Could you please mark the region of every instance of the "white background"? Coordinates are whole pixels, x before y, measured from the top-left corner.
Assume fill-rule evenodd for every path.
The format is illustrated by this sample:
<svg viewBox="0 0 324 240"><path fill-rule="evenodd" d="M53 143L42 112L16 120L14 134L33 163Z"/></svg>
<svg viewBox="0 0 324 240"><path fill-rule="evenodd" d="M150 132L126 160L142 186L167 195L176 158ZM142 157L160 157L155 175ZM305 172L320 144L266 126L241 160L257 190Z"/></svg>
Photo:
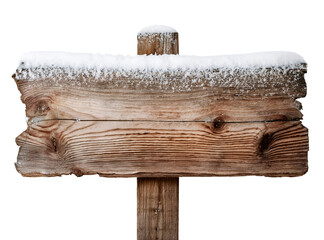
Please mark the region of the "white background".
<svg viewBox="0 0 324 240"><path fill-rule="evenodd" d="M19 99L20 95L11 76L14 72L22 53L32 51L63 51L136 55L136 33L143 27L154 24L168 25L177 29L180 37L180 55L212 55L284 50L296 52L303 56L309 65L306 79L308 86L308 96L302 100L304 117L303 124L309 128L310 145L309 158L309 171L305 176L294 178L241 177L223 178L180 178L180 239L264 239L324 239L324 190L323 123L324 63L323 59L324 29L324 9L320 1L286 1L282 0L262 1L177 1L173 0L153 1L67 1L33 1L2 0L0 8L0 48L1 96L0 139L1 143L0 174L0 239L132 239L136 239L136 178L112 179L95 176L85 176L81 178L70 176L51 178L24 178L17 173L14 167L18 150L14 140L26 127L24 106Z"/></svg>

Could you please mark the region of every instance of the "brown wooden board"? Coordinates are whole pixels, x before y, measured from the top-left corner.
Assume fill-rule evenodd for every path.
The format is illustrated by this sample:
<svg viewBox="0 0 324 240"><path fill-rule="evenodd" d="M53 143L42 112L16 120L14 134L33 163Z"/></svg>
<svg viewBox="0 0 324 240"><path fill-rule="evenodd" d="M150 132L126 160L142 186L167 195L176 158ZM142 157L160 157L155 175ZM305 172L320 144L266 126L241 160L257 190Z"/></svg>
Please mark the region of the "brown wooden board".
<svg viewBox="0 0 324 240"><path fill-rule="evenodd" d="M108 177L142 177L153 176L157 177L202 176L227 176L250 175L277 176L298 176L304 174L307 170L308 133L306 128L298 121L253 122L237 123L216 122L212 123L194 122L161 122L139 121L95 121L46 120L30 124L27 130L16 139L20 149L16 166L18 171L25 176L59 176L63 174L74 174L78 176L85 174L97 174Z"/></svg>
<svg viewBox="0 0 324 240"><path fill-rule="evenodd" d="M228 94L219 94L220 87L200 88L195 91L177 92L163 92L158 88L151 88L149 92L143 88L136 90L121 88L111 89L107 89L97 82L84 87L78 86L70 86L68 81L56 87L55 83L49 80L31 81L17 81L17 84L22 94L21 100L26 104L26 114L28 118L47 119L69 119L92 120L139 120L170 121L212 121L217 118L230 122L251 121L290 120L301 119L300 104L294 100L295 98L283 93L279 96L270 97L256 96L256 92L263 89L256 89L249 94L245 94L243 97L235 96L237 90L233 89L228 89ZM296 95L304 94L304 88L302 88Z"/></svg>
<svg viewBox="0 0 324 240"><path fill-rule="evenodd" d="M174 176L223 176L246 175L283 176L297 176L307 172L307 158L308 142L307 129L298 122L303 117L300 112L301 106L294 98L306 95L306 87L303 75L305 71L294 70L293 75L276 73L269 80L268 86L254 84L255 89L240 95L237 88L212 86L176 92L158 87L136 88L129 81L135 81L139 79L121 80L109 79L105 82L92 81L90 77L84 82L77 78L72 81L63 77L58 84L56 79L16 80L17 85L22 94L22 100L26 105L26 114L29 118L27 131L17 138L17 143L21 147L18 157L17 168L24 176L54 176L74 173L78 175L98 173L102 176ZM298 126L297 130L288 135L283 135L285 139L278 150L268 150L277 139L272 137L281 133L283 126ZM259 149L265 149L273 154L260 154ZM281 81L289 82L283 92ZM113 81L121 81L113 88L109 87ZM270 91L277 93L263 96L262 92ZM263 143L269 141L267 147L262 147ZM75 81L81 84L73 84Z"/></svg>
<svg viewBox="0 0 324 240"><path fill-rule="evenodd" d="M55 66L33 67L21 63L14 76L23 101L26 105L26 114L28 118L28 129L17 138L17 143L20 147L16 168L23 176L58 176L66 174L97 174L108 177L168 177L191 176L227 176L250 175L275 176L299 176L307 172L308 132L301 122L301 104L295 99L306 95L306 84L304 78L307 64L301 63L291 66L280 66L264 68L208 69L201 71L192 70L138 71L122 70L74 69ZM138 54L178 54L178 33L138 35Z"/></svg>

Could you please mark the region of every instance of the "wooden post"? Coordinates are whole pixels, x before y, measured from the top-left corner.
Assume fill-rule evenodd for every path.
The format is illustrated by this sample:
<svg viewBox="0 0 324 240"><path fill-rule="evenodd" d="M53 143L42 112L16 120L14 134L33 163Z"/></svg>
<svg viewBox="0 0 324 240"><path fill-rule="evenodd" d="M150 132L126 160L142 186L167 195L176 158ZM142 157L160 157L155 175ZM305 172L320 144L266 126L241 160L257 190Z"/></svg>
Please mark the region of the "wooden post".
<svg viewBox="0 0 324 240"><path fill-rule="evenodd" d="M163 33L141 33L137 35L137 39L138 43L137 48L137 54L140 55L147 55L154 54L158 55L167 54L179 54L179 48L178 33L176 32L167 32Z"/></svg>
<svg viewBox="0 0 324 240"><path fill-rule="evenodd" d="M179 190L179 178L138 178L137 181L137 239L157 239L178 240L178 212Z"/></svg>
<svg viewBox="0 0 324 240"><path fill-rule="evenodd" d="M152 239L159 240L165 239L170 240L178 240L178 223L179 201L179 178L137 178L137 240L150 240ZM141 33L137 35L138 44L137 47L137 55L147 55L154 54L158 55L165 54L179 54L178 37L178 32L164 32L162 33Z"/></svg>

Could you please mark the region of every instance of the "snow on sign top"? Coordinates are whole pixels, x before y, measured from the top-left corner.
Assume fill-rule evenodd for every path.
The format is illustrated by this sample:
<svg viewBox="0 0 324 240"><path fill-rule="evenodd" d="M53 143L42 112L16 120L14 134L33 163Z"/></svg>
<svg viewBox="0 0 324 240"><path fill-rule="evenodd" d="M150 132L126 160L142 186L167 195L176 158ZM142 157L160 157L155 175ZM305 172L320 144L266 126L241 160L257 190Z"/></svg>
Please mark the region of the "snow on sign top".
<svg viewBox="0 0 324 240"><path fill-rule="evenodd" d="M166 71L171 70L190 70L221 69L248 68L248 69L277 67L290 67L294 68L298 65L305 63L305 60L298 54L290 52L268 52L247 54L235 55L213 56L204 56L206 57L194 56L164 55L142 55L132 56L110 55L75 53L51 52L33 52L24 54L20 62L19 69L53 67L81 69L89 69L136 70Z"/></svg>
<svg viewBox="0 0 324 240"><path fill-rule="evenodd" d="M142 29L138 32L138 35L142 35L152 33L172 33L177 32L174 28L162 25L151 25L153 26L148 26Z"/></svg>
<svg viewBox="0 0 324 240"><path fill-rule="evenodd" d="M59 85L66 83L70 86L75 85L89 84L95 82L106 82L106 87L119 88L132 87L136 89L161 89L161 91L184 92L193 90L197 88L205 88L217 86L221 88L237 88L242 96L258 87L267 90L263 95L267 96L273 94L274 88L283 93L291 94L290 89L299 89L303 85L302 81L306 66L304 59L297 54L289 52L271 52L236 55L203 57L193 56L165 55L145 55L129 56L48 52L39 52L37 53L29 53L24 55L14 77L17 81L38 81L42 84L52 83Z"/></svg>
<svg viewBox="0 0 324 240"><path fill-rule="evenodd" d="M289 52L270 52L236 55L203 57L195 56L163 55L144 55L130 56L72 53L51 52L26 53L22 58L20 64L13 77L19 81L36 81L42 84L53 84L60 86L67 84L67 86L78 86L106 82L105 87L118 89L126 87L151 91L153 89L161 89L161 91L183 92L190 91L200 88L212 88L216 86L221 89L234 88L239 90L239 94L243 95L249 92L254 92L256 88L262 88L265 96L271 95L275 91L296 97L295 90L303 88L302 95L306 92L303 76L306 71L306 65L304 59L297 54Z"/></svg>

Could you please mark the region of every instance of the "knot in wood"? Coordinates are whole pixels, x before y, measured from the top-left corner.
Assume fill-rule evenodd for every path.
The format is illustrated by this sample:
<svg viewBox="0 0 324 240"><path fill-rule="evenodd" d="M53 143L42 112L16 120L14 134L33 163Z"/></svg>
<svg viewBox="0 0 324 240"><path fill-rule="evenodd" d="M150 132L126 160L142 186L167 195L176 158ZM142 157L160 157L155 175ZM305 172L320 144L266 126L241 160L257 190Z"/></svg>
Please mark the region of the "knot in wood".
<svg viewBox="0 0 324 240"><path fill-rule="evenodd" d="M46 113L49 109L49 107L46 101L43 100L39 101L36 105L35 110L35 114L43 115L46 114Z"/></svg>
<svg viewBox="0 0 324 240"><path fill-rule="evenodd" d="M57 152L57 144L58 146L57 139L53 136L51 136L51 140L54 152Z"/></svg>
<svg viewBox="0 0 324 240"><path fill-rule="evenodd" d="M214 118L213 125L213 130L218 130L222 129L225 123L223 119L224 118L219 117L215 119Z"/></svg>
<svg viewBox="0 0 324 240"><path fill-rule="evenodd" d="M258 155L263 157L265 153L269 148L271 144L271 143L273 140L273 134L269 133L266 133L262 135L258 148Z"/></svg>
<svg viewBox="0 0 324 240"><path fill-rule="evenodd" d="M72 172L75 176L80 177L84 175L84 173L81 169L77 168L73 168L72 171Z"/></svg>

